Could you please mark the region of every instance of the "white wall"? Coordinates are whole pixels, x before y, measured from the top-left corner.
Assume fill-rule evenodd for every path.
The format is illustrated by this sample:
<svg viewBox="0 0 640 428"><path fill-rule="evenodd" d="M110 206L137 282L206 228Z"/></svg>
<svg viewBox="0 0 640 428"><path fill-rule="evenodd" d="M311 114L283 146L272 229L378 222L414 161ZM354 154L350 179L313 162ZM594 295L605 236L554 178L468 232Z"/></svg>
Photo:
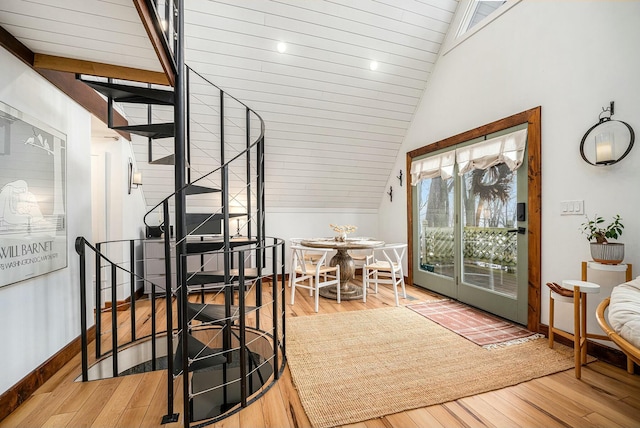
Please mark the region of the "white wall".
<svg viewBox="0 0 640 428"><path fill-rule="evenodd" d="M96 242L127 240L144 238L144 225L143 220L146 210L142 186L135 187L128 191L128 165L130 158L136 171L135 157L130 142L122 137L106 138L99 136L92 139L91 154L95 161L100 167L92 173L92 192L95 197L105 202L103 206L96 209L93 217L94 229L103 231L104 235L95 238ZM129 255L129 242L105 244L101 250L111 260L117 263L125 269L130 270ZM117 290L117 300L127 299L131 295L129 274L118 269ZM136 249L137 271L142 276L142 241L135 241ZM105 270L102 275L103 289L108 286L110 279L110 273ZM103 297L103 302L112 300L110 291L106 290ZM138 284L137 288L141 288L142 284Z"/></svg>
<svg viewBox="0 0 640 428"><path fill-rule="evenodd" d="M584 218L580 216L560 216L560 202L564 200L584 200L585 212L591 216L598 214L609 218L619 213L624 220L625 228L621 241L626 244L626 262L635 264L634 276L640 272L640 227L638 187L640 180L640 148L636 147L621 163L607 167L594 167L584 162L579 155L580 140L588 128L597 122L600 110L615 101L615 119L626 121L640 133L640 51L638 47L640 32L637 19L640 15L640 2L552 2L522 1L460 45L439 58L404 142L389 183L395 187L397 169L405 169L406 152L513 114L542 105L542 323L548 323L548 294L544 282L580 277L581 260L591 260L586 239L578 229ZM406 243L406 194L398 193L391 205L384 196L380 206L380 238L401 237Z"/></svg>
<svg viewBox="0 0 640 428"><path fill-rule="evenodd" d="M284 239L286 243L286 270L289 271L290 243L290 238L304 238L327 237L336 235L328 224L346 225L350 224L359 227L356 231L348 236L365 236L377 238L379 236L378 217L377 210L364 209L356 210L348 210L339 208L309 209L267 209L265 214L266 220L266 232L267 236Z"/></svg>
<svg viewBox="0 0 640 428"><path fill-rule="evenodd" d="M74 241L77 236L91 237L90 165L89 159L90 141L90 116L86 111L0 47L0 100L26 114L40 120L66 135L67 149L67 199L68 267L48 274L0 288L0 342L2 350L0 354L0 394L5 391L74 339L80 335L79 303L78 258L74 249Z"/></svg>

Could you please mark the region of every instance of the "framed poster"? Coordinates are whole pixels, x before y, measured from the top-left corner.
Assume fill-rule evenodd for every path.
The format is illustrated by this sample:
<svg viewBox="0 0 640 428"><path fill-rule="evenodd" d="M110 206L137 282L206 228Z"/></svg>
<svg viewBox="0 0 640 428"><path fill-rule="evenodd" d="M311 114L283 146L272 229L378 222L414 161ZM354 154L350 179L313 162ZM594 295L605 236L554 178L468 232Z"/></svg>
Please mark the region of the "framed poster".
<svg viewBox="0 0 640 428"><path fill-rule="evenodd" d="M28 116L0 101L0 287L67 267L66 191L66 136L60 132L34 118Z"/></svg>

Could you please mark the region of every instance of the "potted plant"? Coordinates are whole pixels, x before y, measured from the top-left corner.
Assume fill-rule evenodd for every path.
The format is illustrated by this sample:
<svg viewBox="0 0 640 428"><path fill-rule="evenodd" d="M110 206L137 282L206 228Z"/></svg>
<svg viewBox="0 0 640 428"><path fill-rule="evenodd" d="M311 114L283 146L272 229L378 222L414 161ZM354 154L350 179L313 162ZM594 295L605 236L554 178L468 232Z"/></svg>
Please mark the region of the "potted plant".
<svg viewBox="0 0 640 428"><path fill-rule="evenodd" d="M615 215L612 222L606 225L603 217L596 215L592 221L587 216L587 221L581 225L582 233L586 235L590 243L591 255L594 261L605 264L618 264L622 262L624 258L624 244L620 243L611 243L607 239L616 239L621 236L624 228L620 215Z"/></svg>

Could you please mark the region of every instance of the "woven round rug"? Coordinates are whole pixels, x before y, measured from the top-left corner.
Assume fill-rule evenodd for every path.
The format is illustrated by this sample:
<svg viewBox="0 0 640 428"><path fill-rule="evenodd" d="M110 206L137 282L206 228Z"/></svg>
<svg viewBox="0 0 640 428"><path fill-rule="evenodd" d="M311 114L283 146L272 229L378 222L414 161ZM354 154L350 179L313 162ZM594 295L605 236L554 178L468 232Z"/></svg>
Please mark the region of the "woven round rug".
<svg viewBox="0 0 640 428"><path fill-rule="evenodd" d="M551 350L546 339L539 339L512 346L489 350L480 347L403 306L377 309L287 318L287 358L293 380L311 424L317 428L330 427L367 420L410 409L432 405L513 385L573 367L573 350L558 344Z"/></svg>

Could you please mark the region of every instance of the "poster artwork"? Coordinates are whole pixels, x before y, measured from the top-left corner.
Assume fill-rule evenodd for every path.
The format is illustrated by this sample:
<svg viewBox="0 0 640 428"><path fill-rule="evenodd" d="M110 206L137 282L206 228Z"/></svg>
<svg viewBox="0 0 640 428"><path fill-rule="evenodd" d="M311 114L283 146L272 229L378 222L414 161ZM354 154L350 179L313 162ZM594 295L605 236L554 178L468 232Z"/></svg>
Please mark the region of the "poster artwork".
<svg viewBox="0 0 640 428"><path fill-rule="evenodd" d="M66 193L66 136L61 133L5 104L0 101L0 287L48 273L67 266Z"/></svg>

